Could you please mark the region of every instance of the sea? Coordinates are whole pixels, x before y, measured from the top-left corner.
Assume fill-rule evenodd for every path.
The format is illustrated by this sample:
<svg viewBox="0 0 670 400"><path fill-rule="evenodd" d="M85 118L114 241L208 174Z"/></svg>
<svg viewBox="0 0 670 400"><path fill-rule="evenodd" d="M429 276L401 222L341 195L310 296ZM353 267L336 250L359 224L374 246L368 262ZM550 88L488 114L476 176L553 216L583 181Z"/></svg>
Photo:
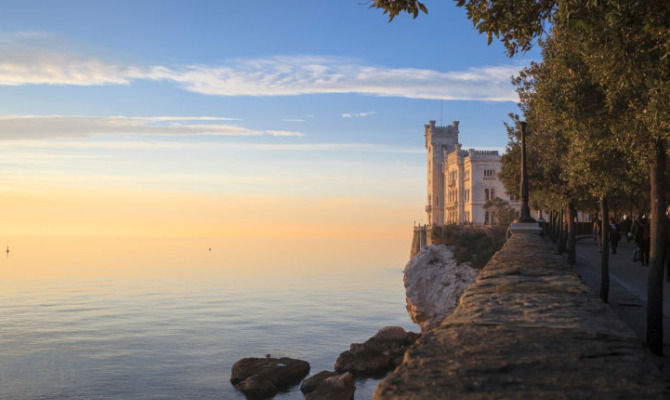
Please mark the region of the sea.
<svg viewBox="0 0 670 400"><path fill-rule="evenodd" d="M317 265L295 271L246 270L243 275L233 272L246 267L190 269L184 264L180 273L172 273L114 274L38 274L22 276L6 273L13 266L11 253L4 262L5 273L0 273L0 399L245 399L229 382L231 368L235 361L245 357L283 356L307 360L311 366L310 374L332 369L337 356L355 342L363 342L387 325L397 325L409 330L418 331L406 312L402 273L403 265L384 265L353 269L321 268ZM374 379L358 379L355 399L370 399L378 382ZM302 393L297 387L278 395L276 399L302 399Z"/></svg>

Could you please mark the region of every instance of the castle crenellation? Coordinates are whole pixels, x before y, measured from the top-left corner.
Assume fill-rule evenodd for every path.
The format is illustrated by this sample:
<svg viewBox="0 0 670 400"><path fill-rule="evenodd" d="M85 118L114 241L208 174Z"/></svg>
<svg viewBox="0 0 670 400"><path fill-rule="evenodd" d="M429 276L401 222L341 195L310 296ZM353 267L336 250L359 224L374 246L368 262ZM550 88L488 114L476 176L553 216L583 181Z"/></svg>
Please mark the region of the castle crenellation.
<svg viewBox="0 0 670 400"><path fill-rule="evenodd" d="M472 148L468 150L468 155L471 159L484 160L499 161L500 157L498 150L476 150Z"/></svg>

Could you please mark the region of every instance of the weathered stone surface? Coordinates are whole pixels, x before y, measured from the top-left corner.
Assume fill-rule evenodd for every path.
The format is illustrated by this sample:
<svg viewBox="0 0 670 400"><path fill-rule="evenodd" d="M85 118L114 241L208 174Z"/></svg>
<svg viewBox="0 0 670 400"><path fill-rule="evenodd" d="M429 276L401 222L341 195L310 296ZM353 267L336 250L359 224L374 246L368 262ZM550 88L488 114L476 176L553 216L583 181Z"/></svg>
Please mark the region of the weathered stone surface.
<svg viewBox="0 0 670 400"><path fill-rule="evenodd" d="M400 364L407 348L416 341L419 336L417 333L407 332L401 327L384 327L377 334L362 344L355 343L351 345L349 350L341 353L335 363L334 368L338 373L349 372L356 376L373 377L380 377Z"/></svg>
<svg viewBox="0 0 670 400"><path fill-rule="evenodd" d="M283 357L284 358L245 358L240 360L233 365L230 379L231 383L249 399L262 399L274 396L278 391L286 389L299 383L309 372L309 364L305 361Z"/></svg>
<svg viewBox="0 0 670 400"><path fill-rule="evenodd" d="M525 399L665 399L670 398L660 373L651 356L629 328L616 318L609 307L590 294L559 256L555 256L551 247L536 235L515 233L482 271L475 284L464 293L456 310L438 327L425 334L406 353L402 364L378 385L373 399L480 399L484 398Z"/></svg>
<svg viewBox="0 0 670 400"><path fill-rule="evenodd" d="M473 268L467 263L457 264L453 257L451 250L445 245L435 245L426 247L406 265L404 272L404 283L406 292L407 310L412 320L420 326L422 334L438 325L455 309L462 294L474 281L479 271Z"/></svg>
<svg viewBox="0 0 670 400"><path fill-rule="evenodd" d="M247 399L263 399L272 398L279 390L272 382L264 377L253 375L235 385L235 388L242 392Z"/></svg>
<svg viewBox="0 0 670 400"><path fill-rule="evenodd" d="M338 373L336 372L324 370L304 380L301 385L300 390L305 394L314 391L316 388L320 384L327 378L338 375Z"/></svg>
<svg viewBox="0 0 670 400"><path fill-rule="evenodd" d="M354 395L355 389L354 376L348 372L341 374L329 371L322 371L306 380L301 387L301 391L305 394L305 400L352 400Z"/></svg>

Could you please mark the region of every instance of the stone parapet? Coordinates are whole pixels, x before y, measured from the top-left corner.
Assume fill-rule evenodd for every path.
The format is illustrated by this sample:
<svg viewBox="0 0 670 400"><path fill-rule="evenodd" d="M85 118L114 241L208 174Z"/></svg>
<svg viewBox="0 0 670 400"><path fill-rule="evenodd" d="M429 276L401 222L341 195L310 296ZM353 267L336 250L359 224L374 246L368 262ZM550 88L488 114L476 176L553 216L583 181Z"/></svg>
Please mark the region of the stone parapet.
<svg viewBox="0 0 670 400"><path fill-rule="evenodd" d="M496 253L479 275L474 285L464 293L456 310L438 327L425 334L407 352L401 365L378 385L373 399L536 399L668 399L670 395L653 357L628 326L616 317L608 306L592 295L561 257L553 254L553 248L536 234L515 232L500 251Z"/></svg>
<svg viewBox="0 0 670 400"><path fill-rule="evenodd" d="M497 150L481 150L469 149L467 155L471 161L500 161L500 156Z"/></svg>

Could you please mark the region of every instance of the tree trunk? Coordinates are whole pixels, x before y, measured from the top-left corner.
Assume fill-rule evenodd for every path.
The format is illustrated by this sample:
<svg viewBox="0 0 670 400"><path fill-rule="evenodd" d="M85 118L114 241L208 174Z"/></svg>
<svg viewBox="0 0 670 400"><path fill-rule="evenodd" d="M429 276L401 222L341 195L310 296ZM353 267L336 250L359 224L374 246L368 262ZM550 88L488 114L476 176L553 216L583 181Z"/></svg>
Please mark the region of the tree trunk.
<svg viewBox="0 0 670 400"><path fill-rule="evenodd" d="M560 230L559 221L559 213L558 211L554 211L554 223L553 236L552 240L557 243L558 239Z"/></svg>
<svg viewBox="0 0 670 400"><path fill-rule="evenodd" d="M600 228L601 242L601 274L600 297L604 303L608 303L609 285L609 263L608 265L609 257L608 226L608 209L607 200L604 196L600 198L601 213L601 224Z"/></svg>
<svg viewBox="0 0 670 400"><path fill-rule="evenodd" d="M568 233L568 262L571 266L576 264L576 229L575 220L576 212L575 207L573 202L570 202L568 206L568 225L567 229Z"/></svg>
<svg viewBox="0 0 670 400"><path fill-rule="evenodd" d="M560 231L558 241L558 245L557 249L560 254L566 251L567 238L566 219L567 214L561 210L559 220Z"/></svg>
<svg viewBox="0 0 670 400"><path fill-rule="evenodd" d="M555 239L556 245L556 250L558 253L562 253L563 251L561 248L561 237L562 233L561 230L563 227L562 222L563 216L563 212L561 211L556 211L556 241Z"/></svg>
<svg viewBox="0 0 670 400"><path fill-rule="evenodd" d="M665 166L665 140L659 139L653 145L654 156L650 171L651 196L651 226L650 233L651 237L650 250L650 268L648 278L647 303L647 343L653 353L662 355L663 339L662 313L663 309L663 267L666 244L665 235L665 178L664 174Z"/></svg>

